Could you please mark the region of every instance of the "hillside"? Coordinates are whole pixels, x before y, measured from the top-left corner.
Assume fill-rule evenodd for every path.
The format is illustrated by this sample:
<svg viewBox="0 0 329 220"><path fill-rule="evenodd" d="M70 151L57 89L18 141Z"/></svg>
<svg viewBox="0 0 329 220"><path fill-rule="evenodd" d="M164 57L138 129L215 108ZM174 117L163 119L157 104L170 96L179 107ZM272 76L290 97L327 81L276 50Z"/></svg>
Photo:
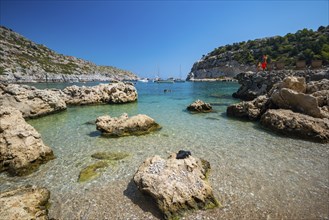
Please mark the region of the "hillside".
<svg viewBox="0 0 329 220"><path fill-rule="evenodd" d="M258 62L260 62L264 54L268 55L268 63L271 63L279 61L285 63L286 68L291 69L295 68L296 61L301 60L305 61L308 66L312 60L322 60L324 65L329 65L329 26L325 27L322 26L316 31L306 29L300 30L293 34L289 33L284 36L277 36L240 42L216 48L194 64L188 76L188 79L216 78L223 76L234 76L238 73L251 70L252 71L256 71L256 66Z"/></svg>
<svg viewBox="0 0 329 220"><path fill-rule="evenodd" d="M91 62L71 56L67 56L59 54L43 45L37 44L29 40L12 30L0 25L0 81L5 81L9 82L14 81L20 81L29 82L33 81L42 82L82 81L94 81L99 80L103 81L108 80L124 80L135 79L138 77L130 72L110 66L98 66Z"/></svg>

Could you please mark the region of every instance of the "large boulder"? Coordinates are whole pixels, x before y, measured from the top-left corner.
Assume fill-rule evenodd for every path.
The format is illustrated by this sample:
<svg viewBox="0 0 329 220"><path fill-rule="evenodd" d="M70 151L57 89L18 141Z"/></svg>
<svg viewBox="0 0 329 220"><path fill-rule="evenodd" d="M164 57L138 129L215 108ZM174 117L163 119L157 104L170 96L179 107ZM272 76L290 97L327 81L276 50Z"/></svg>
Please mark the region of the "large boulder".
<svg viewBox="0 0 329 220"><path fill-rule="evenodd" d="M0 84L0 107L8 106L13 107L21 111L24 118L33 118L45 115L64 110L66 109L66 103L57 90L41 90L31 86L14 84Z"/></svg>
<svg viewBox="0 0 329 220"><path fill-rule="evenodd" d="M12 220L25 219L44 220L48 220L48 212L46 207L50 196L50 192L45 188L38 187L32 186L28 186L24 187L21 187L13 190L0 193L0 219Z"/></svg>
<svg viewBox="0 0 329 220"><path fill-rule="evenodd" d="M270 109L264 114L263 114L260 121L262 125L271 129L279 132L285 134L292 135L303 138L306 138L321 142L329 142L329 119L321 119L312 117L307 115L294 112L290 110L278 109Z"/></svg>
<svg viewBox="0 0 329 220"><path fill-rule="evenodd" d="M0 171L6 171L12 175L25 175L30 173L39 167L39 165L49 160L54 158L53 151L48 146L44 145L40 135L32 126L25 122L24 118L22 116L21 112L16 109L9 107L0 108Z"/></svg>
<svg viewBox="0 0 329 220"><path fill-rule="evenodd" d="M268 100L269 100L267 96L263 95L264 96L260 96L255 99L251 101L243 101L239 103L235 104L233 104L227 107L227 116L234 117L242 118L246 118L252 120L256 120L260 119L261 115L267 110L268 104Z"/></svg>
<svg viewBox="0 0 329 220"><path fill-rule="evenodd" d="M327 105L327 100L329 96L329 92L322 92L325 87L323 83L312 83L308 86L306 85L305 78L301 77L286 77L283 81L277 84L271 89L270 93L270 100L277 108L288 109L305 114L318 118L329 118L329 112L324 108L320 108ZM311 94L305 94L308 88L309 93L316 93L315 95ZM328 81L327 79L322 81Z"/></svg>
<svg viewBox="0 0 329 220"><path fill-rule="evenodd" d="M206 103L201 100L197 100L191 104L187 107L187 110L195 113L204 113L211 112L212 110L212 106L208 103Z"/></svg>
<svg viewBox="0 0 329 220"><path fill-rule="evenodd" d="M128 117L128 114L124 113L119 117L101 116L96 119L96 129L102 132L104 135L112 137L119 137L133 135L142 135L161 129L160 125L155 122L155 120L146 115L141 114L135 115L137 116Z"/></svg>
<svg viewBox="0 0 329 220"><path fill-rule="evenodd" d="M136 88L131 83L115 82L117 83L105 84L100 84L96 86L90 87L81 86L83 87L71 86L64 89L63 92L66 96L66 103L70 105L84 105L88 104L111 103L123 103L132 102L136 101L138 96Z"/></svg>
<svg viewBox="0 0 329 220"><path fill-rule="evenodd" d="M207 173L210 168L210 165L207 161L201 160L192 156L188 156L184 159L176 159L176 153L167 159L163 159L157 155L146 159L140 166L134 176L134 181L140 191L154 198L158 207L163 212L165 219L175 219L184 213L184 211L191 209L200 209L213 208L219 205L213 194L212 188L207 180Z"/></svg>
<svg viewBox="0 0 329 220"><path fill-rule="evenodd" d="M286 109L290 109L296 112L298 112L312 116L318 118L329 118L329 112L328 112L324 110L319 107L318 100L315 96L308 94L300 93L293 91L294 90L284 88L275 93L271 96L271 102L275 104L278 108Z"/></svg>
<svg viewBox="0 0 329 220"><path fill-rule="evenodd" d="M305 93L306 91L306 81L304 77L299 77L289 76L285 78L281 82L277 84L277 88L280 89L286 88L290 89L299 93Z"/></svg>

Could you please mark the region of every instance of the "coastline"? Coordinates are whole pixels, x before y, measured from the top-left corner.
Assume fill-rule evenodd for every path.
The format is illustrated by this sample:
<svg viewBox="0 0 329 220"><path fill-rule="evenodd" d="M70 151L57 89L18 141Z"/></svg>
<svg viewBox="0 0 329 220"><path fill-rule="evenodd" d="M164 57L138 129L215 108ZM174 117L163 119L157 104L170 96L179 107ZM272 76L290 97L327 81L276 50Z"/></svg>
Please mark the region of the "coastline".
<svg viewBox="0 0 329 220"><path fill-rule="evenodd" d="M97 73L99 74L61 74L47 73L43 73L31 75L23 75L12 73L8 74L6 74L0 75L0 82L9 83L57 83L66 82L70 83L77 82L94 82L117 81L122 81L137 80L137 76L119 75L103 74Z"/></svg>

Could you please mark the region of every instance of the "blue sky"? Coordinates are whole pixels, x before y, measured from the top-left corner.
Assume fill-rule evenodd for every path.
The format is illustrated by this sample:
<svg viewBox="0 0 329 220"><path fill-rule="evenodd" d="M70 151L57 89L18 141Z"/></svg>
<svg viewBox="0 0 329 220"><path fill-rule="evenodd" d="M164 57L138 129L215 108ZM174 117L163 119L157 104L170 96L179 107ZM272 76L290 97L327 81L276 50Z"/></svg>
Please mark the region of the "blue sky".
<svg viewBox="0 0 329 220"><path fill-rule="evenodd" d="M218 46L265 37L293 33L300 29L306 28L315 30L321 25L326 26L329 22L329 12L328 0L322 1L311 0L307 1L212 1L110 1L88 0L84 1L44 0L35 1L25 0L0 0L0 24L10 28L37 43L44 44L59 53L70 55L89 60L99 65L110 65L129 70L142 77L154 77L157 73L159 67L161 77L178 77L181 65L182 77L186 77L194 62Z"/></svg>

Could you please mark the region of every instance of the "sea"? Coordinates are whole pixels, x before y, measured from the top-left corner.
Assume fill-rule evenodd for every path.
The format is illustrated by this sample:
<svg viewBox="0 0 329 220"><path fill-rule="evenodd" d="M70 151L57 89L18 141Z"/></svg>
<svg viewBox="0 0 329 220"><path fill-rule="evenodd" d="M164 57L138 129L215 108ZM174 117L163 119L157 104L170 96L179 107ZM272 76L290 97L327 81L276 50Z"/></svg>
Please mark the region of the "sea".
<svg viewBox="0 0 329 220"><path fill-rule="evenodd" d="M85 219L161 219L162 215L151 198L140 193L132 180L138 168L146 158L156 155L166 158L171 154L183 150L189 150L194 157L202 158L210 162L211 170L209 177L215 196L221 204L219 208L187 212L183 219L329 219L329 145L302 140L275 133L264 128L257 122L226 117L226 106L242 101L231 96L240 86L235 82L192 82L165 84L136 82L135 86L138 92L138 101L126 104L80 106L70 107L62 112L27 121L40 133L45 144L52 148L56 158L43 165L33 174L23 177L9 177L3 172L0 176L0 192L20 186L31 185L46 187L51 193L49 204L49 217L60 220ZM116 118L124 113L133 116L139 114L145 114L151 117L162 126L161 130L146 135L115 138L103 137L93 123L98 116L109 115ZM84 182L77 182L81 170L98 161L90 156L98 152L117 152L128 153L129 156L102 170L97 178ZM210 103L215 110L211 113L191 114L185 108L197 99ZM39 88L57 88L61 89L74 84L64 83L28 84ZM92 86L101 82L74 83L79 86Z"/></svg>

